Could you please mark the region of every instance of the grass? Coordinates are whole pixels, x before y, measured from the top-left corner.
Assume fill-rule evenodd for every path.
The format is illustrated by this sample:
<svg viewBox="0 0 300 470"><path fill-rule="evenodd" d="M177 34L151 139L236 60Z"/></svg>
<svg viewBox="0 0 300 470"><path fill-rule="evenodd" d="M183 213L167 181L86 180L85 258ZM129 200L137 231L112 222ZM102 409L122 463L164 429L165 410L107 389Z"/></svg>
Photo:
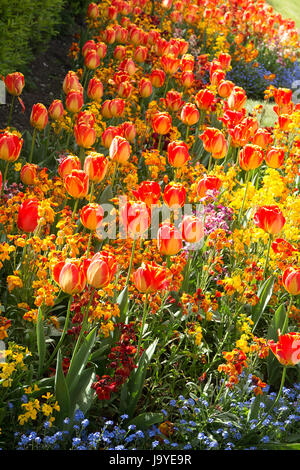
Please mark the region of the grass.
<svg viewBox="0 0 300 470"><path fill-rule="evenodd" d="M251 112L256 105L258 105L262 104L263 106L263 110L261 114L259 116L260 121L260 125L263 127L273 127L278 118L276 114L273 110L274 103L270 103L263 100L258 100L248 99L245 106L247 111Z"/></svg>
<svg viewBox="0 0 300 470"><path fill-rule="evenodd" d="M294 20L297 28L300 28L300 13L299 0L268 0L268 3L273 7L275 11L281 14L283 18L292 19Z"/></svg>

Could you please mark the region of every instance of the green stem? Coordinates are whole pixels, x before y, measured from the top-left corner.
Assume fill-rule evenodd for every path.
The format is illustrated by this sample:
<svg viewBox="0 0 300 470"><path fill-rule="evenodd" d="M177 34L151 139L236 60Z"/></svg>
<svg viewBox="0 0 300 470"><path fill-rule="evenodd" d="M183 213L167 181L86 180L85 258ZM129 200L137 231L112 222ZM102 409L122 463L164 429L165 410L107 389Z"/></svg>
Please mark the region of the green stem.
<svg viewBox="0 0 300 470"><path fill-rule="evenodd" d="M291 294L290 299L288 309L286 313L285 319L284 322L281 333L284 334L287 327L288 323L289 314L291 309L292 303L292 301L293 299Z"/></svg>
<svg viewBox="0 0 300 470"><path fill-rule="evenodd" d="M80 158L82 169L84 166L85 155L85 151L84 147L80 147Z"/></svg>
<svg viewBox="0 0 300 470"><path fill-rule="evenodd" d="M77 208L79 201L79 199L76 199L75 202L72 214L71 221L71 225L74 219Z"/></svg>
<svg viewBox="0 0 300 470"><path fill-rule="evenodd" d="M208 173L209 173L211 168L212 162L212 157L213 159L212 154L210 154L209 162L208 167Z"/></svg>
<svg viewBox="0 0 300 470"><path fill-rule="evenodd" d="M51 363L64 340L67 330L69 322L70 314L71 310L70 312L71 303L72 305L73 296L70 296L69 299L68 304L66 317L64 326L63 331L57 345L54 350L45 367L45 371Z"/></svg>
<svg viewBox="0 0 300 470"><path fill-rule="evenodd" d="M190 126L187 126L186 132L186 136L185 138L186 144L189 136L190 129Z"/></svg>
<svg viewBox="0 0 300 470"><path fill-rule="evenodd" d="M10 162L8 161L7 160L4 172L2 185L1 192L1 196L3 195L5 183L7 178L8 169L9 165Z"/></svg>
<svg viewBox="0 0 300 470"><path fill-rule="evenodd" d="M272 241L272 234L269 234L269 238L267 250L267 254L266 258L265 263L263 274L263 278L265 278L265 275L267 271L269 260L270 249Z"/></svg>
<svg viewBox="0 0 300 470"><path fill-rule="evenodd" d="M111 183L111 187L113 188L117 172L118 166L118 162L115 162L115 166L113 175Z"/></svg>
<svg viewBox="0 0 300 470"><path fill-rule="evenodd" d="M194 250L189 250L188 261L187 261L185 273L183 283L183 291L185 291L186 290L189 278L190 266L191 268L192 252Z"/></svg>
<svg viewBox="0 0 300 470"><path fill-rule="evenodd" d="M92 236L92 231L90 231L88 242L86 254L87 259L88 258L90 249L91 242Z"/></svg>
<svg viewBox="0 0 300 470"><path fill-rule="evenodd" d="M127 277L125 287L128 285L130 278L132 267L134 255L136 243L137 239L135 238L134 238L132 246L132 248L130 262Z"/></svg>
<svg viewBox="0 0 300 470"><path fill-rule="evenodd" d="M164 98L166 97L169 81L169 79L170 77L168 73L166 80L166 82L163 96Z"/></svg>
<svg viewBox="0 0 300 470"><path fill-rule="evenodd" d="M249 182L249 178L250 172L248 171L246 175L246 185L244 193L243 201L242 202L242 206L241 206L238 218L238 222L240 223L240 219L242 216L244 208L246 198Z"/></svg>
<svg viewBox="0 0 300 470"><path fill-rule="evenodd" d="M158 149L159 155L161 153L162 141L162 135L161 133L159 137Z"/></svg>
<svg viewBox="0 0 300 470"><path fill-rule="evenodd" d="M31 148L28 162L31 163L32 161L33 152L34 148L35 140L36 140L37 128L34 128L32 139Z"/></svg>
<svg viewBox="0 0 300 470"><path fill-rule="evenodd" d="M94 296L95 290L94 286L90 294L90 299L88 304L85 310L81 329L73 352L70 365L75 357L80 345L82 337L83 337L88 321L88 313Z"/></svg>
<svg viewBox="0 0 300 470"><path fill-rule="evenodd" d="M10 109L8 120L7 127L9 127L12 115L14 102L15 98L14 94L12 97L12 99Z"/></svg>
<svg viewBox="0 0 300 470"><path fill-rule="evenodd" d="M142 323L139 337L137 351L137 357L139 357L140 350L142 338L143 333L146 319L147 315L148 299L149 294L147 293L146 292L146 297L145 299L143 312Z"/></svg>
<svg viewBox="0 0 300 470"><path fill-rule="evenodd" d="M94 181L92 181L91 186L90 194L89 203L93 202L92 201L93 194L94 190Z"/></svg>

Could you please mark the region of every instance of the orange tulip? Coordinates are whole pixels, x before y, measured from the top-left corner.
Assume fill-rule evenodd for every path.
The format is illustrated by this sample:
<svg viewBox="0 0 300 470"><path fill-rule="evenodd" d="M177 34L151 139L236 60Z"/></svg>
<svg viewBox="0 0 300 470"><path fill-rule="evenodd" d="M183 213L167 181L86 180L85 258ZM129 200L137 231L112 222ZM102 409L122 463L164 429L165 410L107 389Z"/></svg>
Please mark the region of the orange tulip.
<svg viewBox="0 0 300 470"><path fill-rule="evenodd" d="M98 7L96 3L90 3L87 10L87 14L88 18L94 20L99 16L99 12Z"/></svg>
<svg viewBox="0 0 300 470"><path fill-rule="evenodd" d="M171 166L178 168L182 167L190 158L189 153L188 147L184 141L173 141L168 144L167 152L168 150L168 160Z"/></svg>
<svg viewBox="0 0 300 470"><path fill-rule="evenodd" d="M104 155L94 152L92 152L86 156L84 163L84 171L88 176L90 181L97 183L101 182L104 178L107 172L108 166L108 159Z"/></svg>
<svg viewBox="0 0 300 470"><path fill-rule="evenodd" d="M115 59L121 61L125 59L126 55L126 47L122 45L117 45L114 50L114 52L113 54Z"/></svg>
<svg viewBox="0 0 300 470"><path fill-rule="evenodd" d="M241 87L235 86L232 91L229 97L228 98L228 105L231 110L235 110L238 111L242 110L246 102L247 98L245 90Z"/></svg>
<svg viewBox="0 0 300 470"><path fill-rule="evenodd" d="M129 99L133 90L134 87L133 86L129 81L125 81L120 83L117 88L117 94L118 94L120 98L127 99Z"/></svg>
<svg viewBox="0 0 300 470"><path fill-rule="evenodd" d="M66 189L70 196L77 199L83 198L87 196L89 188L89 180L88 176L84 171L75 169L71 171L71 173L66 175L63 180L64 181L64 185Z"/></svg>
<svg viewBox="0 0 300 470"><path fill-rule="evenodd" d="M66 75L63 82L63 90L66 95L72 90L82 91L83 89L81 84L77 75L74 71L69 71Z"/></svg>
<svg viewBox="0 0 300 470"><path fill-rule="evenodd" d="M291 89L283 88L275 88L274 91L274 99L276 103L278 106L287 105L291 102L293 92Z"/></svg>
<svg viewBox="0 0 300 470"><path fill-rule="evenodd" d="M280 129L284 131L288 131L289 129L289 127L292 122L292 121L289 115L287 114L282 114L278 116L278 124Z"/></svg>
<svg viewBox="0 0 300 470"><path fill-rule="evenodd" d="M170 115L166 112L157 112L154 116L152 122L154 132L159 133L157 134L163 135L167 134L170 130L172 125L172 120Z"/></svg>
<svg viewBox="0 0 300 470"><path fill-rule="evenodd" d="M121 134L119 128L112 126L108 126L103 132L101 136L102 143L105 148L109 148L111 144L114 137Z"/></svg>
<svg viewBox="0 0 300 470"><path fill-rule="evenodd" d="M170 90L166 95L165 102L166 105L168 110L172 112L176 112L180 110L184 104L185 103L182 99L182 93L180 93L174 90Z"/></svg>
<svg viewBox="0 0 300 470"><path fill-rule="evenodd" d="M143 202L147 205L150 209L152 205L157 205L159 202L161 194L161 189L159 183L158 183L154 181L145 181L141 182L137 190L133 191L133 195L139 200Z"/></svg>
<svg viewBox="0 0 300 470"><path fill-rule="evenodd" d="M23 202L19 208L17 221L17 225L19 229L27 233L30 233L34 231L38 224L39 218L38 210L39 206L39 201L36 199L28 199Z"/></svg>
<svg viewBox="0 0 300 470"><path fill-rule="evenodd" d="M145 233L149 226L150 222L150 218L149 211L146 204L143 202L138 202L128 201L126 204L122 205L120 212L120 218L122 226L126 231L127 234L132 238L141 237Z"/></svg>
<svg viewBox="0 0 300 470"><path fill-rule="evenodd" d="M111 159L112 160L122 164L129 160L131 150L129 142L124 138L120 136L115 136L112 140L111 144L109 148L109 155Z"/></svg>
<svg viewBox="0 0 300 470"><path fill-rule="evenodd" d="M247 171L258 168L262 163L264 158L264 153L260 146L249 144L244 147L243 147L239 153L239 162L240 166L243 170Z"/></svg>
<svg viewBox="0 0 300 470"><path fill-rule="evenodd" d="M268 344L272 352L276 357L281 364L285 366L294 366L300 362L300 334L295 332L288 333L283 335L280 334L280 331L278 331L278 342L275 343L273 340L270 340Z"/></svg>
<svg viewBox="0 0 300 470"><path fill-rule="evenodd" d="M180 79L182 86L186 88L190 88L194 83L195 79L194 73L192 72L186 71L181 74Z"/></svg>
<svg viewBox="0 0 300 470"><path fill-rule="evenodd" d="M186 242L194 244L194 243L198 243L203 239L204 235L204 229L203 224L200 218L190 215L189 217L188 215L183 217L182 226L182 234L183 238Z"/></svg>
<svg viewBox="0 0 300 470"><path fill-rule="evenodd" d="M99 67L100 63L100 59L95 49L92 49L87 52L87 53L84 60L84 63L87 69L92 70L94 70Z"/></svg>
<svg viewBox="0 0 300 470"><path fill-rule="evenodd" d="M11 162L15 162L19 157L22 147L23 143L23 139L19 137L15 134L5 131L5 132L0 134L0 159Z"/></svg>
<svg viewBox="0 0 300 470"><path fill-rule="evenodd" d="M160 226L157 236L158 249L161 254L169 256L173 256L177 254L181 250L183 245L181 235L178 229L172 224L168 223L165 223Z"/></svg>
<svg viewBox="0 0 300 470"><path fill-rule="evenodd" d="M215 96L213 92L207 89L201 89L195 96L195 102L198 108L202 110L208 110L211 108L215 101Z"/></svg>
<svg viewBox="0 0 300 470"><path fill-rule="evenodd" d="M183 185L179 183L171 182L165 187L163 195L163 199L166 205L170 208L176 209L183 206L185 204L186 196L186 191Z"/></svg>
<svg viewBox="0 0 300 470"><path fill-rule="evenodd" d="M66 97L66 101L65 102L67 110L72 113L78 113L81 109L83 105L83 94L81 91L71 89L68 93Z"/></svg>
<svg viewBox="0 0 300 470"><path fill-rule="evenodd" d="M227 53L221 52L220 51L218 58L218 60L224 70L229 70L231 62L231 55Z"/></svg>
<svg viewBox="0 0 300 470"><path fill-rule="evenodd" d="M282 281L285 288L289 294L294 295L299 295L300 293L300 268L298 267L288 267L284 272L283 274Z"/></svg>
<svg viewBox="0 0 300 470"><path fill-rule="evenodd" d="M265 159L265 160L268 166L272 168L279 168L283 165L285 158L285 153L283 149L279 147L272 147L266 152Z"/></svg>
<svg viewBox="0 0 300 470"><path fill-rule="evenodd" d="M120 67L119 65L120 70L122 70L129 74L131 76L133 76L135 74L136 70L136 66L133 60L134 59L128 58L121 62Z"/></svg>
<svg viewBox="0 0 300 470"><path fill-rule="evenodd" d="M87 92L87 96L98 103L100 103L103 95L103 86L102 82L98 78L94 77L89 81Z"/></svg>
<svg viewBox="0 0 300 470"><path fill-rule="evenodd" d="M281 211L278 206L274 205L265 205L267 206L262 206L258 208L254 214L253 219L254 224L268 233L272 235L279 233L282 229L286 221Z"/></svg>
<svg viewBox="0 0 300 470"><path fill-rule="evenodd" d="M96 51L100 59L102 59L106 56L107 50L107 45L105 43L101 42L100 42L95 45L95 47Z"/></svg>
<svg viewBox="0 0 300 470"><path fill-rule="evenodd" d="M140 94L142 98L148 98L152 93L152 84L150 80L146 78L142 78L139 82L138 85L138 89Z"/></svg>
<svg viewBox="0 0 300 470"><path fill-rule="evenodd" d="M102 105L101 108L101 113L103 117L107 119L111 119L112 117L110 106L111 100L105 100Z"/></svg>
<svg viewBox="0 0 300 470"><path fill-rule="evenodd" d="M255 133L252 138L252 142L256 145L260 146L263 150L264 149L269 145L273 143L273 138L271 134L268 130L263 128L259 128Z"/></svg>
<svg viewBox="0 0 300 470"><path fill-rule="evenodd" d="M197 185L197 193L200 198L206 197L207 191L217 191L221 188L222 182L218 177L214 176L205 176L204 178L200 179Z"/></svg>
<svg viewBox="0 0 300 470"><path fill-rule="evenodd" d="M22 92L25 85L24 76L22 73L18 72L14 72L6 75L5 84L8 93L14 96L20 96Z"/></svg>
<svg viewBox="0 0 300 470"><path fill-rule="evenodd" d="M134 59L136 62L140 64L146 61L148 53L148 51L147 47L141 46L139 46L135 49L134 54Z"/></svg>
<svg viewBox="0 0 300 470"><path fill-rule="evenodd" d="M51 119L55 121L59 121L60 120L63 118L64 110L64 109L62 101L57 99L52 102L48 110L48 114Z"/></svg>
<svg viewBox="0 0 300 470"><path fill-rule="evenodd" d="M77 117L77 121L76 123L77 125L84 124L90 127L94 127L95 121L96 121L95 116L93 113L87 110L83 111L80 111Z"/></svg>
<svg viewBox="0 0 300 470"><path fill-rule="evenodd" d="M63 178L72 172L72 170L80 170L81 168L81 164L80 160L77 156L69 155L62 160L59 166L58 171L59 175Z"/></svg>
<svg viewBox="0 0 300 470"><path fill-rule="evenodd" d="M125 106L125 102L124 100L119 98L114 98L116 99L112 99L109 103L109 110L112 118L113 117L121 117L123 114Z"/></svg>
<svg viewBox="0 0 300 470"><path fill-rule="evenodd" d="M59 262L54 266L53 271L53 277L55 281L60 287L62 291L70 295L74 295L83 291L86 285L86 270L84 264L76 260L68 260Z"/></svg>
<svg viewBox="0 0 300 470"><path fill-rule="evenodd" d="M153 69L150 75L150 80L152 84L155 88L159 88L162 87L165 81L165 73L164 71L159 69L155 69L154 71Z"/></svg>
<svg viewBox="0 0 300 470"><path fill-rule="evenodd" d="M218 94L223 98L228 98L230 95L234 87L234 83L228 80L222 80L218 85Z"/></svg>
<svg viewBox="0 0 300 470"><path fill-rule="evenodd" d="M30 122L32 126L38 130L42 130L46 127L48 120L48 113L47 109L43 104L39 103L33 105L30 117Z"/></svg>
<svg viewBox="0 0 300 470"><path fill-rule="evenodd" d="M92 147L95 142L96 138L95 129L83 123L81 123L74 126L75 139L78 146L86 149Z"/></svg>
<svg viewBox="0 0 300 470"><path fill-rule="evenodd" d="M166 276L166 272L164 268L158 265L154 262L149 262L147 263L143 263L141 267L136 270L133 274L133 278L135 286L140 292L145 293L153 293L167 289L168 283Z"/></svg>
<svg viewBox="0 0 300 470"><path fill-rule="evenodd" d="M219 159L223 158L227 152L227 142L223 134L219 129L207 127L204 132L199 138L203 141L203 145L206 151L210 152L214 158Z"/></svg>
<svg viewBox="0 0 300 470"><path fill-rule="evenodd" d="M22 168L20 174L20 178L23 184L28 185L32 185L35 183L37 175L37 165L26 163Z"/></svg>
<svg viewBox="0 0 300 470"><path fill-rule="evenodd" d="M194 125L195 124L199 121L199 116L200 118L199 112L195 104L191 103L186 103L183 107L181 111L180 118L185 125L190 126Z"/></svg>
<svg viewBox="0 0 300 470"><path fill-rule="evenodd" d="M89 230L94 231L98 228L101 223L103 219L104 212L102 206L98 204L94 203L90 203L83 207L81 211L80 218L83 226Z"/></svg>
<svg viewBox="0 0 300 470"><path fill-rule="evenodd" d="M180 59L178 58L173 54L167 54L162 56L161 61L161 65L165 73L169 75L174 75L178 70L180 66Z"/></svg>
<svg viewBox="0 0 300 470"><path fill-rule="evenodd" d="M87 281L93 288L100 289L108 285L112 280L117 270L117 263L115 257L106 251L102 251L95 254L91 259L88 266L87 271Z"/></svg>

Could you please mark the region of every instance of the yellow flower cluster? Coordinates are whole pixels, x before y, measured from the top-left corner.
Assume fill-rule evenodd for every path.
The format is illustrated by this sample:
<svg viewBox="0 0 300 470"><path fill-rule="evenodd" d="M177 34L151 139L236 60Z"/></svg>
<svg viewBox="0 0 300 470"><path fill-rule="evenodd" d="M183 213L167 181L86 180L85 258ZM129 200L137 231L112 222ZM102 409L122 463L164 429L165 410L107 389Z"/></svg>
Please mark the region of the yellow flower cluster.
<svg viewBox="0 0 300 470"><path fill-rule="evenodd" d="M26 371L27 367L24 361L27 357L31 355L27 348L18 345L13 343L9 343L8 347L5 351L1 351L0 360L0 385L5 388L11 387L14 379L19 372Z"/></svg>

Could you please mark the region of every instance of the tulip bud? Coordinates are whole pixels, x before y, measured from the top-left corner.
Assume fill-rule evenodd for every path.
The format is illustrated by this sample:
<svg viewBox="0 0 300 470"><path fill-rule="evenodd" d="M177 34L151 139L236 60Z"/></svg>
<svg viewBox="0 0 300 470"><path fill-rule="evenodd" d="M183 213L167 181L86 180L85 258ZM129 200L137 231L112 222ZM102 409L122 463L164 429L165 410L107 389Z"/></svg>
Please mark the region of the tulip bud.
<svg viewBox="0 0 300 470"><path fill-rule="evenodd" d="M218 94L223 98L228 98L230 95L234 87L234 83L228 80L223 80L219 83L218 88Z"/></svg>
<svg viewBox="0 0 300 470"><path fill-rule="evenodd" d="M81 123L74 126L75 139L78 146L84 148L91 148L95 142L96 138L95 129L83 123Z"/></svg>
<svg viewBox="0 0 300 470"><path fill-rule="evenodd" d="M30 122L33 127L41 131L42 130L46 127L48 120L48 113L46 108L43 104L39 103L33 105L30 117Z"/></svg>
<svg viewBox="0 0 300 470"><path fill-rule="evenodd" d="M126 55L126 47L121 45L117 45L115 48L114 53L114 55L113 53L115 59L121 61L125 59Z"/></svg>
<svg viewBox="0 0 300 470"><path fill-rule="evenodd" d="M89 187L89 180L88 176L84 171L80 170L72 170L70 174L67 174L64 178L64 185L66 189L70 196L77 199L86 197L88 193Z"/></svg>
<svg viewBox="0 0 300 470"><path fill-rule="evenodd" d="M288 267L284 272L283 274L282 281L285 288L289 294L294 295L299 295L300 293L300 268L298 267Z"/></svg>
<svg viewBox="0 0 300 470"><path fill-rule="evenodd" d="M206 197L207 191L218 191L220 188L222 183L220 179L218 177L214 176L205 176L204 178L200 179L197 185L197 193L200 198Z"/></svg>
<svg viewBox="0 0 300 470"><path fill-rule="evenodd" d="M185 216L183 217L182 226L182 235L185 241L192 244L200 242L204 236L204 229L202 221L198 217L192 216Z"/></svg>
<svg viewBox="0 0 300 470"><path fill-rule="evenodd" d="M96 3L90 3L87 10L87 14L88 18L94 20L99 16L99 12L98 7Z"/></svg>
<svg viewBox="0 0 300 470"><path fill-rule="evenodd" d="M124 163L129 159L131 150L129 142L124 138L120 136L115 136L112 141L109 150L109 155L111 159L112 160L122 164L123 163Z"/></svg>
<svg viewBox="0 0 300 470"><path fill-rule="evenodd" d="M210 152L214 158L219 159L223 158L227 152L227 142L223 134L219 129L207 127L202 135L199 137L203 142L204 149L208 152Z"/></svg>
<svg viewBox="0 0 300 470"><path fill-rule="evenodd" d="M28 199L23 202L19 208L18 214L17 225L19 229L27 233L30 233L34 231L38 224L39 217L38 212L39 203L37 199Z"/></svg>
<svg viewBox="0 0 300 470"><path fill-rule="evenodd" d="M125 106L125 102L124 100L119 98L114 98L116 99L112 99L109 104L109 110L112 117L122 117L124 110Z"/></svg>
<svg viewBox="0 0 300 470"><path fill-rule="evenodd" d="M5 85L8 92L10 94L14 96L20 96L24 87L25 83L23 74L19 72L15 72L13 73L7 74L5 81Z"/></svg>
<svg viewBox="0 0 300 470"><path fill-rule="evenodd" d="M70 91L69 91L66 97L66 102L65 102L67 110L72 113L78 113L81 109L83 105L83 93L80 91L76 90L72 90Z"/></svg>
<svg viewBox="0 0 300 470"><path fill-rule="evenodd" d="M96 153L97 152L92 152L86 156L84 163L84 171L88 176L90 181L97 183L102 181L106 175L108 167L108 159L104 155Z"/></svg>
<svg viewBox="0 0 300 470"><path fill-rule="evenodd" d="M262 206L258 208L254 214L253 219L254 224L268 233L272 235L279 233L282 229L286 221L281 211L278 206L274 205L269 205L265 206Z"/></svg>
<svg viewBox="0 0 300 470"><path fill-rule="evenodd" d="M140 292L147 293L153 293L167 289L168 284L166 276L166 272L164 268L160 266L153 262L149 262L147 263L143 263L141 267L136 270L133 274L134 283L136 287Z"/></svg>
<svg viewBox="0 0 300 470"><path fill-rule="evenodd" d="M173 256L177 254L181 250L183 245L181 235L178 229L172 224L165 223L160 226L157 236L158 249L161 254L169 256Z"/></svg>
<svg viewBox="0 0 300 470"><path fill-rule="evenodd" d="M101 137L102 143L105 148L109 148L114 137L120 134L119 128L111 126L108 126L103 132Z"/></svg>
<svg viewBox="0 0 300 470"><path fill-rule="evenodd" d="M102 105L101 108L101 113L103 117L107 119L111 119L112 117L111 110L110 106L111 100L105 100Z"/></svg>
<svg viewBox="0 0 300 470"><path fill-rule="evenodd" d="M139 92L142 98L148 98L152 93L152 84L150 80L145 78L143 78L139 81L138 88Z"/></svg>
<svg viewBox="0 0 300 470"><path fill-rule="evenodd" d="M94 70L99 67L100 63L100 59L95 49L91 49L93 50L88 51L85 57L84 63L85 63L86 68L90 70Z"/></svg>
<svg viewBox="0 0 300 470"><path fill-rule="evenodd" d="M146 47L142 46L138 46L135 50L134 55L134 59L138 64L145 62L147 58L148 50Z"/></svg>
<svg viewBox="0 0 300 470"><path fill-rule="evenodd" d="M189 71L186 71L181 74L180 78L182 86L186 88L190 88L194 83L195 80L194 73Z"/></svg>
<svg viewBox="0 0 300 470"><path fill-rule="evenodd" d="M104 252L100 252L95 254L92 258L87 270L87 281L93 288L100 289L106 286L111 282L114 275L117 269L117 265L115 260L113 256L108 253Z"/></svg>
<svg viewBox="0 0 300 470"><path fill-rule="evenodd" d="M280 129L284 131L289 131L289 127L292 122L292 121L289 115L285 114L282 114L278 116L278 124Z"/></svg>
<svg viewBox="0 0 300 470"><path fill-rule="evenodd" d="M152 71L150 75L150 80L152 84L155 88L159 88L163 86L165 79L165 73L163 70L157 69L156 70L152 70Z"/></svg>
<svg viewBox="0 0 300 470"><path fill-rule="evenodd" d="M232 91L229 97L228 98L228 105L231 110L233 110L240 111L244 106L246 102L247 98L245 90L241 87L235 86Z"/></svg>
<svg viewBox="0 0 300 470"><path fill-rule="evenodd" d="M240 166L243 170L247 171L258 168L262 163L264 158L264 152L259 146L251 144L247 144L249 145L246 145L240 150L239 155L239 162Z"/></svg>
<svg viewBox="0 0 300 470"><path fill-rule="evenodd" d="M147 205L148 208L151 208L152 205L157 205L159 202L161 194L161 189L159 183L158 183L154 181L144 181L139 184L138 190L134 191L133 190L133 195L139 200L143 202Z"/></svg>
<svg viewBox="0 0 300 470"><path fill-rule="evenodd" d="M165 73L169 75L174 75L178 70L180 66L180 59L176 57L172 54L167 54L162 56L161 61L161 65Z"/></svg>
<svg viewBox="0 0 300 470"><path fill-rule="evenodd" d="M180 117L183 123L188 126L191 126L197 123L200 117L199 112L196 107L193 103L187 103L182 108Z"/></svg>
<svg viewBox="0 0 300 470"><path fill-rule="evenodd" d="M198 108L205 111L210 109L214 103L215 101L215 97L214 93L207 89L201 89L195 96L195 102Z"/></svg>
<svg viewBox="0 0 300 470"><path fill-rule="evenodd" d="M99 44L98 42L95 46L96 51L100 59L102 59L106 56L107 50L107 45L105 43L101 42Z"/></svg>
<svg viewBox="0 0 300 470"><path fill-rule="evenodd" d="M74 295L83 291L86 285L86 274L85 270L84 265L76 260L72 260L68 261L62 261L56 264L53 269L53 276L55 281L60 287L62 291L70 295Z"/></svg>
<svg viewBox="0 0 300 470"><path fill-rule="evenodd" d="M133 89L133 85L128 81L127 81L120 83L117 88L117 94L118 94L120 98L127 99L129 99L131 95Z"/></svg>
<svg viewBox="0 0 300 470"><path fill-rule="evenodd" d="M136 136L136 130L135 125L131 122L123 122L121 126L121 130L124 135L124 138L130 142L134 141L134 140Z"/></svg>
<svg viewBox="0 0 300 470"><path fill-rule="evenodd" d="M90 203L82 208L80 216L81 221L83 226L89 230L94 231L100 226L101 222L103 219L104 212L102 206L98 204L92 203Z"/></svg>
<svg viewBox="0 0 300 470"><path fill-rule="evenodd" d="M150 223L150 217L148 209L144 202L136 202L128 201L127 203L121 206L120 213L120 219L122 226L126 231L126 232L131 238L135 238L143 236L143 235L148 228Z"/></svg>
<svg viewBox="0 0 300 470"><path fill-rule="evenodd" d="M63 90L66 95L72 90L82 91L82 86L77 75L74 71L69 71L65 77L63 83Z"/></svg>
<svg viewBox="0 0 300 470"><path fill-rule="evenodd" d="M267 152L265 156L265 160L268 166L272 168L279 168L283 165L285 158L285 153L283 149L279 147L271 147Z"/></svg>
<svg viewBox="0 0 300 470"><path fill-rule="evenodd" d="M11 162L15 162L19 157L22 147L23 143L23 139L19 137L15 134L5 131L5 132L0 134L0 159Z"/></svg>
<svg viewBox="0 0 300 470"><path fill-rule="evenodd" d="M168 160L171 166L178 168L182 167L190 158L189 153L188 147L184 141L173 141L168 144Z"/></svg>
<svg viewBox="0 0 300 470"><path fill-rule="evenodd" d="M183 100L182 99L182 94L174 90L170 90L166 95L165 102L168 110L173 112L177 112L185 104Z"/></svg>

